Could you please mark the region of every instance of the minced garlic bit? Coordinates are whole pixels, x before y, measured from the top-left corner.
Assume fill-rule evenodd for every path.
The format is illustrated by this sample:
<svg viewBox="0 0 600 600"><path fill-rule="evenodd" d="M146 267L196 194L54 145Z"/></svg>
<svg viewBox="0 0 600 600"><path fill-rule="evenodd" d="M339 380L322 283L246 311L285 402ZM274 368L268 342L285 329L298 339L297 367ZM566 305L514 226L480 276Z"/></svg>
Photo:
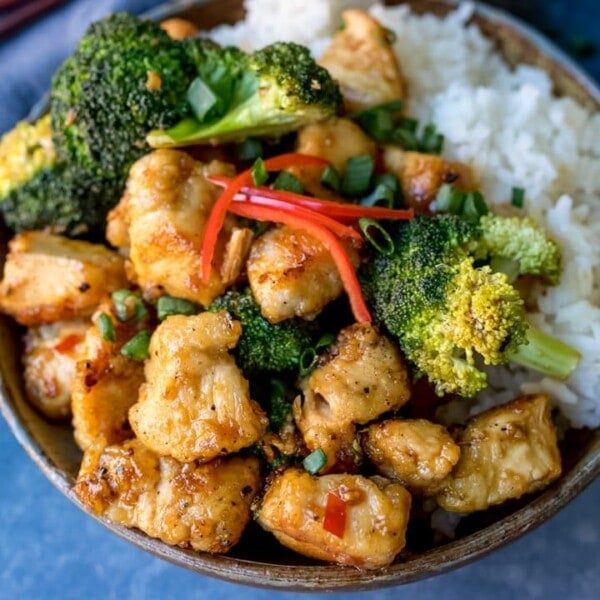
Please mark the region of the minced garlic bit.
<svg viewBox="0 0 600 600"><path fill-rule="evenodd" d="M162 85L162 81L160 75L155 71L148 71L147 74L146 87L148 91L155 91L160 90Z"/></svg>

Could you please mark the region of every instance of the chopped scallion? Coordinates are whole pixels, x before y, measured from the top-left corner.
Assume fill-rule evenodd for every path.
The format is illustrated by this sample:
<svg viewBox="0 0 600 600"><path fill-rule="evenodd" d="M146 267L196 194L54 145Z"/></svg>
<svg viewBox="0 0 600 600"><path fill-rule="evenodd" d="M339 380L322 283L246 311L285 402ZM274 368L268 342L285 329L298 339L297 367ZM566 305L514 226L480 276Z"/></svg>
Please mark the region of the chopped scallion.
<svg viewBox="0 0 600 600"><path fill-rule="evenodd" d="M335 337L333 333L324 334L316 343L314 347L317 352L322 349L327 347L334 341Z"/></svg>
<svg viewBox="0 0 600 600"><path fill-rule="evenodd" d="M112 292L112 298L116 316L119 321L124 322L134 320L136 321L147 315L147 310L141 298L129 290L123 289Z"/></svg>
<svg viewBox="0 0 600 600"><path fill-rule="evenodd" d="M302 462L304 468L309 474L315 475L326 465L327 461L327 457L325 453L321 448L318 448L306 456Z"/></svg>
<svg viewBox="0 0 600 600"><path fill-rule="evenodd" d="M394 204L395 196L394 190L384 183L379 183L371 193L360 201L360 204L364 206L384 206L388 208L393 208Z"/></svg>
<svg viewBox="0 0 600 600"><path fill-rule="evenodd" d="M157 315L160 320L163 320L171 315L193 315L197 314L198 310L197 306L193 303L184 299L167 296L161 296L157 302Z"/></svg>
<svg viewBox="0 0 600 600"><path fill-rule="evenodd" d="M346 163L346 172L343 178L341 188L343 194L352 197L359 197L365 194L369 189L374 169L374 159L369 155L359 155L350 157Z"/></svg>
<svg viewBox="0 0 600 600"><path fill-rule="evenodd" d="M304 194L304 187L301 182L296 176L291 173L287 171L281 171L278 175L276 179L273 184L273 189L283 190L293 192L299 194Z"/></svg>
<svg viewBox="0 0 600 600"><path fill-rule="evenodd" d="M358 224L365 238L380 254L387 256L392 254L394 250L394 242L389 234L382 225L373 219L367 218L362 218L358 220Z"/></svg>
<svg viewBox="0 0 600 600"><path fill-rule="evenodd" d="M133 360L140 361L146 360L149 356L149 345L151 336L149 332L145 330L139 332L122 346L121 350L121 354Z"/></svg>
<svg viewBox="0 0 600 600"><path fill-rule="evenodd" d="M110 316L105 313L101 313L97 320L97 324L101 337L106 341L113 343L116 341L116 331L114 325Z"/></svg>
<svg viewBox="0 0 600 600"><path fill-rule="evenodd" d="M210 87L204 82L202 78L197 77L191 83L187 91L187 100L197 120L202 123L211 109L217 104L218 99Z"/></svg>
<svg viewBox="0 0 600 600"><path fill-rule="evenodd" d="M259 156L255 161L251 169L251 174L253 182L255 186L261 186L267 182L268 178L268 172L265 165L264 161Z"/></svg>
<svg viewBox="0 0 600 600"><path fill-rule="evenodd" d="M473 191L466 194L461 213L464 217L474 220L479 220L480 217L489 213L489 210L482 194L478 191Z"/></svg>
<svg viewBox="0 0 600 600"><path fill-rule="evenodd" d="M248 138L236 145L236 155L239 160L249 161L253 161L262 156L263 154L263 147L261 141L255 138Z"/></svg>
<svg viewBox="0 0 600 600"><path fill-rule="evenodd" d="M525 189L518 187L513 187L511 195L511 202L512 206L519 208L523 208L525 195Z"/></svg>
<svg viewBox="0 0 600 600"><path fill-rule="evenodd" d="M317 355L315 347L305 348L300 357L299 364L299 373L302 378L308 375L312 369L316 361Z"/></svg>
<svg viewBox="0 0 600 600"><path fill-rule="evenodd" d="M341 184L341 177L337 170L332 166L328 165L323 172L321 178L321 184L327 188L331 190L336 192L340 190Z"/></svg>

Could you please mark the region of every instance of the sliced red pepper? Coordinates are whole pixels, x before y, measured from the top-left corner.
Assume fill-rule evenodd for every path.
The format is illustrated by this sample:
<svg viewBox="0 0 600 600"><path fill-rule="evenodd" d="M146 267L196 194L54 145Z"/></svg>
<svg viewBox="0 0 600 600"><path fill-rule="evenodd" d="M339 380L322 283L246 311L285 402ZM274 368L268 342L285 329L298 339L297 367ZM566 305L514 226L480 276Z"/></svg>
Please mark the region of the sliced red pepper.
<svg viewBox="0 0 600 600"><path fill-rule="evenodd" d="M325 512L323 524L323 528L330 533L340 538L343 538L345 532L347 519L347 503L336 494L333 492L329 492L327 496Z"/></svg>
<svg viewBox="0 0 600 600"><path fill-rule="evenodd" d="M77 344L81 342L83 338L80 334L70 334L61 340L54 346L54 350L62 354L66 354L73 350Z"/></svg>
<svg viewBox="0 0 600 600"><path fill-rule="evenodd" d="M250 197L257 195L281 200L293 204L297 204L340 220L356 220L363 217L367 218L393 220L408 220L414 218L414 211L410 209L392 209L374 206L365 206L348 203L344 203L307 196L283 190L274 190L267 187L255 187L243 185L238 191ZM231 179L223 176L209 176L208 178L212 183L222 186L228 186Z"/></svg>
<svg viewBox="0 0 600 600"><path fill-rule="evenodd" d="M234 198L234 202L242 202L269 207L288 212L311 220L314 222L322 225L339 237L346 238L350 238L362 245L364 238L358 231L331 218L325 215L299 205L294 205L282 200L259 196L246 196L243 194L237 194Z"/></svg>
<svg viewBox="0 0 600 600"><path fill-rule="evenodd" d="M228 207L242 186L252 185L252 169L247 169L234 178L229 180L223 192L216 201L213 207L205 226L204 234L201 251L201 278L204 283L208 283L217 240L225 219ZM296 153L288 153L265 160L264 163L267 170L281 170L294 165L321 164L329 164L322 158Z"/></svg>
<svg viewBox="0 0 600 600"><path fill-rule="evenodd" d="M352 311L355 318L359 323L369 323L372 319L364 299L360 285L353 265L345 248L339 239L325 227L305 217L282 210L245 202L234 202L229 207L230 211L240 216L255 220L276 222L285 224L295 229L302 229L323 243L330 253L337 267L344 287L348 295Z"/></svg>

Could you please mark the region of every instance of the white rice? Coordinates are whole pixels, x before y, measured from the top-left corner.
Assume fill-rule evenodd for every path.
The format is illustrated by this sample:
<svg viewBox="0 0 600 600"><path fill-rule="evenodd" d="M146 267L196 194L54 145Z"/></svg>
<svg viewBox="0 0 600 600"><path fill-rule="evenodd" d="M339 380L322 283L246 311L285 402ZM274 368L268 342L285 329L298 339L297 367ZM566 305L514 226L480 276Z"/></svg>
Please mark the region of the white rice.
<svg viewBox="0 0 600 600"><path fill-rule="evenodd" d="M600 182L600 114L591 113L570 99L553 97L550 78L542 70L524 65L512 70L495 52L492 45L475 26L467 23L474 7L469 3L463 3L446 18L413 15L406 6L387 8L375 4L369 11L397 36L395 49L409 86L409 113L425 122L433 122L445 137L444 156L471 164L488 203L500 211L510 211L511 187L526 188L525 210L545 226L563 249L565 269L560 285L539 291L538 312L531 315L532 323L577 348L584 355L578 368L568 382L560 382L517 368L488 368L490 388L481 394L472 412L511 399L518 392L545 391L575 427L600 426L600 286ZM372 2L357 0L246 0L247 20L234 26L222 26L210 33L221 44L236 44L250 50L282 39L308 45L317 58L341 22L341 10L350 5L366 8Z"/></svg>

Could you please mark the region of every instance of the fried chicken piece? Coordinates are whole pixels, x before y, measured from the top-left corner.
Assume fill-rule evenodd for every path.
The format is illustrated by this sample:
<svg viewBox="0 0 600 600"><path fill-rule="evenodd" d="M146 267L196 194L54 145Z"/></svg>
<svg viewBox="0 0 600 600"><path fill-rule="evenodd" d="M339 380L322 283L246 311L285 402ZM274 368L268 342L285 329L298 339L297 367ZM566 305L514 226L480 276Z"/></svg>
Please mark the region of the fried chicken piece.
<svg viewBox="0 0 600 600"><path fill-rule="evenodd" d="M463 513L486 509L490 506L539 490L547 486L561 474L561 463L555 428L551 420L549 398L542 394L521 396L511 402L488 410L470 419L458 440L461 451L461 457L453 472L444 483L437 497L438 504L447 511Z"/></svg>
<svg viewBox="0 0 600 600"><path fill-rule="evenodd" d="M383 154L383 160L386 170L396 175L400 181L404 200L411 207L421 213L427 213L431 204L435 199L440 188L444 184L450 184L457 189L465 192L475 190L477 186L475 179L470 167L463 163L447 160L437 155L423 153L404 150L395 146L385 146Z"/></svg>
<svg viewBox="0 0 600 600"><path fill-rule="evenodd" d="M325 306L340 295L343 289L343 284L335 263L330 253L320 241L303 231L284 226L272 228L253 242L246 268L251 289L264 317L273 324L297 316L309 320L314 319ZM354 264L358 266L358 255L352 248L347 247Z"/></svg>
<svg viewBox="0 0 600 600"><path fill-rule="evenodd" d="M67 238L39 231L31 231L18 234L11 240L4 270L4 278L0 284L0 310L10 315L21 324L28 326L39 325L60 321L72 320L91 315L104 296L114 290L127 285L123 259L116 253L101 245Z"/></svg>
<svg viewBox="0 0 600 600"><path fill-rule="evenodd" d="M398 481L413 491L422 491L428 495L450 472L460 458L460 449L444 427L423 419L391 419L370 425L361 435L362 449L380 473L393 480Z"/></svg>
<svg viewBox="0 0 600 600"><path fill-rule="evenodd" d="M235 347L241 332L240 322L231 319L226 311L216 313L203 313L196 316L170 316L154 331L149 348L150 357L145 366L146 383L140 388L139 401L130 409L129 418L137 437L148 447L159 454L171 456L183 462L194 460L208 461L219 455L235 452L258 441L266 429L268 419L257 403L250 399L249 384L228 351Z"/></svg>
<svg viewBox="0 0 600 600"><path fill-rule="evenodd" d="M409 381L407 368L397 347L371 324L355 324L342 330L309 376L300 383L304 398L296 398L293 408L294 419L309 450L323 449L327 457L326 470L340 462L348 469L356 453L355 425L368 423L384 413L399 409L410 397Z"/></svg>
<svg viewBox="0 0 600 600"><path fill-rule="evenodd" d="M280 543L306 556L365 569L375 569L389 565L405 545L405 536L411 501L410 494L399 484L380 477L367 478L359 475L338 474L315 477L299 469L293 468L274 478L267 490L256 515L258 523L277 538ZM340 529L334 533L325 521L332 517L327 508L329 495L334 495L344 504L345 516L333 517L335 529Z"/></svg>
<svg viewBox="0 0 600 600"><path fill-rule="evenodd" d="M329 161L338 172L343 175L346 170L346 161L353 156L369 155L375 160L377 152L377 145L363 131L359 126L349 119L339 118L304 126L299 132L296 147L297 152L323 158ZM319 165L290 166L287 170L299 179L307 191L317 197L325 199L339 199L339 195L324 186L321 182L321 178L326 167Z"/></svg>
<svg viewBox="0 0 600 600"><path fill-rule="evenodd" d="M65 419L71 414L71 393L77 362L80 356L86 331L89 327L89 321L80 320L76 321L63 321L29 328L24 338L25 348L23 359L25 388L28 399L42 414L51 419Z"/></svg>
<svg viewBox="0 0 600 600"><path fill-rule="evenodd" d="M390 101L405 98L405 83L393 47L393 36L376 20L366 12L358 9L349 9L342 12L343 27L334 37L330 45L325 51L318 61L320 65L327 69L340 85L346 111L352 112Z"/></svg>
<svg viewBox="0 0 600 600"><path fill-rule="evenodd" d="M128 419L128 410L137 401L139 389L144 380L144 366L143 362L133 360L121 354L122 346L138 332L149 327L148 317L133 321L121 322L116 318L113 303L108 301L100 306L92 319L93 323L86 332L81 358L77 364L73 385L71 400L73 416L74 437L78 445L84 450L94 446L102 447L123 441L133 436ZM100 314L109 316L114 326L116 338L114 343L103 338L97 324Z"/></svg>
<svg viewBox="0 0 600 600"><path fill-rule="evenodd" d="M118 445L109 446L101 450L94 448L86 451L74 491L82 503L96 514L104 516L115 523L130 527L137 527L152 537L158 538L169 544L212 553L225 553L238 542L250 517L250 505L261 486L258 458L243 458L219 459L203 464L192 462L183 464L170 457L160 457L142 445L139 440L133 439Z"/></svg>
<svg viewBox="0 0 600 600"><path fill-rule="evenodd" d="M235 217L228 216L218 240L212 274L207 284L201 280L201 249L205 225L220 189L206 180L206 174L232 174L231 168L216 160L205 166L184 152L170 149L160 149L144 156L131 167L125 193L119 204L108 215L107 240L129 254L128 271L129 278L139 285L146 299L153 299L164 294L189 300L207 306L225 290L226 283L220 273L225 250L235 224ZM228 260L227 281L232 280L231 256Z"/></svg>

